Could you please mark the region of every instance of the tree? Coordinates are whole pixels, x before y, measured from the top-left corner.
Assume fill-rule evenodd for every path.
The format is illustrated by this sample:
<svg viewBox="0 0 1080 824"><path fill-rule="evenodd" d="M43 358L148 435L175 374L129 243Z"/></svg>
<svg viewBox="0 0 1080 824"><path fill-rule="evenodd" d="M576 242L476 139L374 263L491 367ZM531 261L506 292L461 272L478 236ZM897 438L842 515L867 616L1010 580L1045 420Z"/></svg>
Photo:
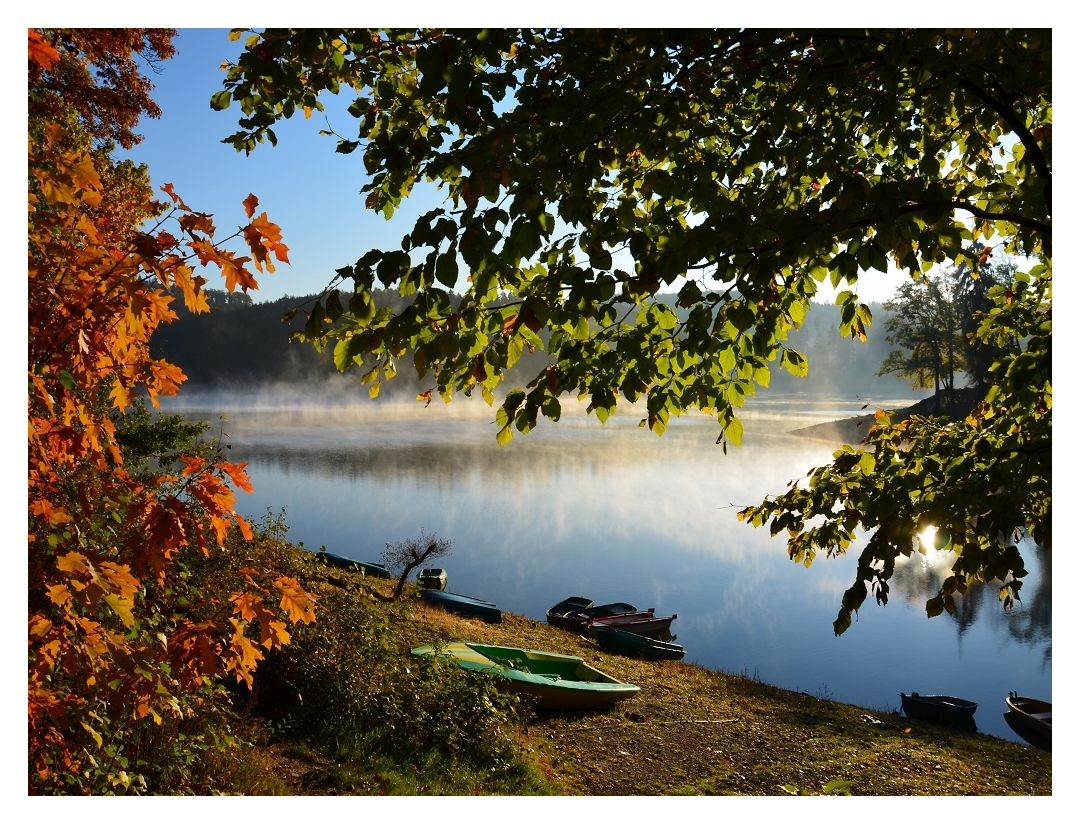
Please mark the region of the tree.
<svg viewBox="0 0 1080 824"><path fill-rule="evenodd" d="M734 31L486 30L270 30L253 33L210 104L217 109L240 105L240 130L225 140L246 153L275 136L279 119L321 110L320 93L349 93L356 132L329 127L342 154L361 150L368 174L365 205L389 217L417 184L429 180L447 195L447 205L421 216L396 249L373 249L337 272L297 339L332 347L338 369L361 368L373 395L406 357L445 399L478 389L490 405L504 372L527 350L546 349L554 361L523 390L507 392L496 413L499 443L536 426L538 414L558 421L564 393L589 401L588 409L604 422L620 399L646 402L643 423L659 435L672 415L696 408L717 416L723 450L742 439L738 407L769 379L771 365L805 375L806 359L784 343L826 278L840 291L841 336L863 337L872 315L855 294L860 278L893 262L918 278L938 264L978 266L965 242L996 238L997 249L1035 261L1010 290L995 291L978 334L985 342L1009 335L1027 343L996 360L985 402L970 419L950 427L925 419L891 426L883 413L866 449L841 452L810 483L743 512L750 522L788 530L791 557L809 563L815 551L844 552L860 529L873 532L835 628L843 632L870 586L883 599L896 556L911 553L913 535L930 523L957 557L956 574L929 607L940 612L971 577L1000 578L1007 604L1019 590L1024 565L1011 536L1024 527L1042 542L1050 537L1051 43L1049 30ZM398 312L377 306L370 297L376 279L413 301ZM655 297L663 286L677 288L684 320ZM456 308L448 300L463 261L469 284ZM343 303L336 289L352 281L352 296Z"/></svg>
<svg viewBox="0 0 1080 824"><path fill-rule="evenodd" d="M149 356L149 338L158 326L175 318L167 288L178 287L189 312L208 310L194 261L221 268L229 291L257 287L248 263L272 269L271 258L288 259L278 227L255 213L256 197L244 201L249 223L239 231L253 257L240 257L222 247L210 215L192 211L167 184L170 205L153 200L145 167L113 160L111 137L136 139L128 130L148 108L147 99L133 94L127 71L139 43L154 42L157 54L171 53L169 31L125 30L86 33L70 30L28 31L30 117L28 123L28 750L30 792L113 792L149 790L139 742L167 737L177 723L221 702L223 675L248 684L264 651L289 643L288 623L313 621L313 599L291 578L254 570L243 570L227 604L204 603L188 588L185 560L193 550L207 555L235 527L248 537L251 529L234 510L234 487L251 491L244 467L191 442L200 433L168 417L150 424L139 399L173 394L185 376L173 364ZM98 95L112 78L129 85ZM81 44L112 44L104 50ZM192 739L193 752L206 747Z"/></svg>
<svg viewBox="0 0 1080 824"><path fill-rule="evenodd" d="M453 544L452 540L439 538L435 535L427 536L422 528L418 538L388 544L380 557L384 565L398 580L393 595L394 600L400 599L406 582L411 572L432 559L449 555Z"/></svg>
<svg viewBox="0 0 1080 824"><path fill-rule="evenodd" d="M883 305L890 315L885 322L888 343L902 347L892 350L882 363L877 375L897 374L909 380L913 389L935 389L935 403L939 410L942 390L947 392L946 408L952 410L954 398L954 376L962 367L961 319L951 293L952 283L943 275L928 275L921 280L907 282L901 285L892 299Z"/></svg>
<svg viewBox="0 0 1080 824"><path fill-rule="evenodd" d="M993 363L1003 352L1002 347L980 341L978 333L980 318L994 307L989 291L996 285L1007 289L1013 282L1018 267L1009 260L992 266L989 261L993 255L993 249L975 241L972 245L972 252L978 255L979 263L978 268L971 268L966 264L961 264L945 271L953 282L953 297L961 322L962 344L964 371L972 385L984 392L988 387L988 373ZM1011 347L1019 347L1019 341L1014 340L1007 343Z"/></svg>

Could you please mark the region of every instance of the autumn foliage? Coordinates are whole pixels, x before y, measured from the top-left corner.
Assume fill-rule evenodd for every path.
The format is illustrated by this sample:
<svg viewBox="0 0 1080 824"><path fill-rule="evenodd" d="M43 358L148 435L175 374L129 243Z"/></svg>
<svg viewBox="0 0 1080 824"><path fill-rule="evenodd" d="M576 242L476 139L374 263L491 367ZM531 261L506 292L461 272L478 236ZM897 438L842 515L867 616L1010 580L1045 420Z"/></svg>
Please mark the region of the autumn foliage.
<svg viewBox="0 0 1080 824"><path fill-rule="evenodd" d="M221 693L221 677L249 685L264 652L289 643L288 623L314 621L314 599L292 578L267 570L241 569L233 596L219 603L207 602L186 589L185 558L218 550L232 528L251 538L251 528L234 510L235 488L252 491L244 467L204 449L146 472L126 466L117 426L136 399L173 395L185 378L179 367L150 356L149 341L156 328L176 318L174 293L191 312L208 312L200 270L218 268L229 290L258 288L252 269L273 272L273 260L288 261L280 232L250 195L243 203L249 223L227 239L218 239L211 215L192 210L168 184L166 203L154 201L144 168L111 159L112 138L127 146L138 140L131 130L141 114L157 114L134 59L141 50L163 59L173 53L168 30L28 31L30 103L28 166L28 699L30 791L95 792L145 788L132 749L141 728L191 716ZM243 241L247 255L227 250L224 243Z"/></svg>

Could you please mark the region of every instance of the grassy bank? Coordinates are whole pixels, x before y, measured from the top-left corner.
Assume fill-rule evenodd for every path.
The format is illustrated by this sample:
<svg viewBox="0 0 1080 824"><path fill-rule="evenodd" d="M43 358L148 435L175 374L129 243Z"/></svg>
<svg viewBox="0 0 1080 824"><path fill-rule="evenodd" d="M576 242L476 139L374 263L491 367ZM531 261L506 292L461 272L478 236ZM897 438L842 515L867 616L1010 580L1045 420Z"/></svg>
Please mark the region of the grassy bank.
<svg viewBox="0 0 1080 824"><path fill-rule="evenodd" d="M320 598L319 623L298 628L289 649L266 663L253 693L235 692L243 729L254 744L237 752L228 790L247 793L380 794L723 794L990 795L1051 793L1051 754L983 734L958 732L780 689L741 675L716 672L677 662L650 663L602 653L589 639L506 613L502 624L488 624L427 607L414 596L390 603L391 582L328 567L265 535L243 548L243 562L265 564L298 577ZM638 696L602 712L541 714L495 690L495 679L408 655L409 648L436 640L463 640L535 648L582 656L589 664L642 687ZM862 716L875 714L886 726L871 725Z"/></svg>

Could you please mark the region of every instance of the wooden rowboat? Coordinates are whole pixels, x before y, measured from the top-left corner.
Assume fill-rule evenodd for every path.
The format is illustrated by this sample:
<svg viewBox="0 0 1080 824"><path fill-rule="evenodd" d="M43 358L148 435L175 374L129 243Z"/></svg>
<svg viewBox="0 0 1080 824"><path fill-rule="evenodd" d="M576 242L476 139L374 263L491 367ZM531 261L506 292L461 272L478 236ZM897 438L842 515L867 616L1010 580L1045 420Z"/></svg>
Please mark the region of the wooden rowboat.
<svg viewBox="0 0 1080 824"><path fill-rule="evenodd" d="M1011 691L1005 701L1011 712L1006 714L1006 719L1017 733L1036 746L1042 746L1049 749L1052 739L1052 703L1018 695Z"/></svg>
<svg viewBox="0 0 1080 824"><path fill-rule="evenodd" d="M537 709L574 710L606 706L635 696L641 690L638 686L622 682L584 663L583 658L535 650L494 646L468 642L454 642L443 645L425 645L411 650L413 655L428 657L445 657L453 659L461 668L490 673L499 676L498 687L534 698Z"/></svg>
<svg viewBox="0 0 1080 824"><path fill-rule="evenodd" d="M974 702L965 699L944 695L924 695L914 692L909 695L900 692L903 710L906 716L933 723L947 725L974 726L974 713L978 705Z"/></svg>

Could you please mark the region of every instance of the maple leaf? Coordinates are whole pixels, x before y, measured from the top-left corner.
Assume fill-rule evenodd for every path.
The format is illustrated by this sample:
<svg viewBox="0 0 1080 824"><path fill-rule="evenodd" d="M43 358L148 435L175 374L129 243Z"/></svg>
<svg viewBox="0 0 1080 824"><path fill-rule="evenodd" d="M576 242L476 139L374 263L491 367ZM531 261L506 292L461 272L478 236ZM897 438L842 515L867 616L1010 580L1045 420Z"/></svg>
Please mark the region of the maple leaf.
<svg viewBox="0 0 1080 824"><path fill-rule="evenodd" d="M168 183L160 187L161 191L165 192L181 210L189 212L191 211L182 200L174 191L174 184Z"/></svg>
<svg viewBox="0 0 1080 824"><path fill-rule="evenodd" d="M268 649L278 648L289 644L291 639L284 622L276 621L271 621L265 624L260 623L261 633L260 643Z"/></svg>
<svg viewBox="0 0 1080 824"><path fill-rule="evenodd" d="M278 578L274 583L282 593L282 598L280 604L281 609L287 611L291 622L311 623L315 621L315 614L314 610L315 602L314 597L302 589L295 578L283 577Z"/></svg>
<svg viewBox="0 0 1080 824"><path fill-rule="evenodd" d="M90 570L90 566L88 561L85 556L80 553L74 552L70 552L57 559L57 566L61 571L77 575L82 574Z"/></svg>
<svg viewBox="0 0 1080 824"><path fill-rule="evenodd" d="M190 234L197 232L201 232L211 237L215 234L216 229L212 222L212 215L204 213L191 213L180 216L178 222L182 229Z"/></svg>
<svg viewBox="0 0 1080 824"><path fill-rule="evenodd" d="M251 192L243 202L246 214L249 219L253 217L256 208L259 202L258 198Z"/></svg>
<svg viewBox="0 0 1080 824"><path fill-rule="evenodd" d="M39 33L29 28L28 33L28 59L47 71L51 70L52 66L60 59L60 54L52 45L45 41Z"/></svg>
<svg viewBox="0 0 1080 824"><path fill-rule="evenodd" d="M114 594L106 594L103 599L121 620L125 627L129 628L134 625L134 618L132 613L132 609L134 605L133 601Z"/></svg>
<svg viewBox="0 0 1080 824"><path fill-rule="evenodd" d="M221 470L227 474L234 484L245 492L249 494L253 492L253 488L250 482L246 469L247 463L243 462L236 464L223 461L219 465Z"/></svg>
<svg viewBox="0 0 1080 824"><path fill-rule="evenodd" d="M235 629L229 645L230 659L227 664L227 669L234 671L238 682L243 680L250 689L253 685L253 675L259 661L264 658L262 652L246 637L245 630L247 625L246 621L229 618Z"/></svg>
<svg viewBox="0 0 1080 824"><path fill-rule="evenodd" d="M49 633L53 626L52 621L40 613L36 613L28 619L28 630L31 640L35 641L40 639Z"/></svg>

